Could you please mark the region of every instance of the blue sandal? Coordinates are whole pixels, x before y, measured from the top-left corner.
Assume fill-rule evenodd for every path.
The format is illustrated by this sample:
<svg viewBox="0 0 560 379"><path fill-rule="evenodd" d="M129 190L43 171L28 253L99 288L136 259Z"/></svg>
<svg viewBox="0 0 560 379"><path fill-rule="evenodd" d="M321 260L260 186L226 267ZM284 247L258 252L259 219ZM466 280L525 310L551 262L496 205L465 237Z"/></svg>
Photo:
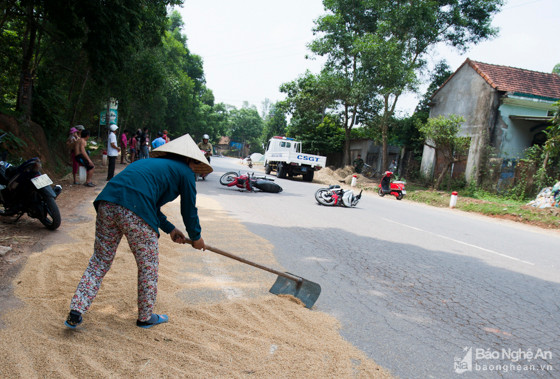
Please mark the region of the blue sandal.
<svg viewBox="0 0 560 379"><path fill-rule="evenodd" d="M164 315L152 314L151 318L147 321L143 321L137 320L137 326L143 328L150 328L156 325L168 322L168 318L169 319L167 315Z"/></svg>
<svg viewBox="0 0 560 379"><path fill-rule="evenodd" d="M63 323L69 328L74 329L79 325L81 324L83 320L80 312L73 310L71 310L68 316L66 321Z"/></svg>

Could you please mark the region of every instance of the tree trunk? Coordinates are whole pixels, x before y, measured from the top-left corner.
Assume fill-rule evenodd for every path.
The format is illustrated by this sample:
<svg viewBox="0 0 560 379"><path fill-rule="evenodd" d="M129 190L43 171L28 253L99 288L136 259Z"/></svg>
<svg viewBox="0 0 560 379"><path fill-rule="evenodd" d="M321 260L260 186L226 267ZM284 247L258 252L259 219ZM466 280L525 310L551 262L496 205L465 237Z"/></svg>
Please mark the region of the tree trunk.
<svg viewBox="0 0 560 379"><path fill-rule="evenodd" d="M86 72L78 97L75 104L74 105L74 109L71 122L70 125L74 125L75 123L77 111L82 97L89 74L89 68Z"/></svg>
<svg viewBox="0 0 560 379"><path fill-rule="evenodd" d="M24 120L30 120L31 114L33 82L34 70L32 66L32 62L35 51L35 47L37 32L37 24L33 17L34 9L34 3L30 2L27 6L26 11L26 16L27 20L26 29L22 40L23 46L23 56L20 74L20 80L16 105L16 110L21 112Z"/></svg>
<svg viewBox="0 0 560 379"><path fill-rule="evenodd" d="M442 172L439 176L436 182L435 187L436 190L439 190L442 182L445 176L450 169L450 168L452 164L450 161L444 168Z"/></svg>
<svg viewBox="0 0 560 379"><path fill-rule="evenodd" d="M343 167L351 164L350 160L350 141L351 143L350 137L351 133L351 129L347 128L345 128L345 142L343 160Z"/></svg>
<svg viewBox="0 0 560 379"><path fill-rule="evenodd" d="M381 120L382 144L382 160L381 171L382 173L386 171L388 166L388 141L387 143L388 137L388 127L387 123L389 116L389 95L384 95L384 112L383 116Z"/></svg>
<svg viewBox="0 0 560 379"><path fill-rule="evenodd" d="M387 125L384 120L381 127L382 135L382 158L381 173L383 173L387 170L388 164L387 159L388 161L388 144L387 140L388 138L387 133L388 135L388 129Z"/></svg>
<svg viewBox="0 0 560 379"><path fill-rule="evenodd" d="M545 158L544 158L542 167L545 171L546 170L549 158L549 153L548 150L545 154Z"/></svg>

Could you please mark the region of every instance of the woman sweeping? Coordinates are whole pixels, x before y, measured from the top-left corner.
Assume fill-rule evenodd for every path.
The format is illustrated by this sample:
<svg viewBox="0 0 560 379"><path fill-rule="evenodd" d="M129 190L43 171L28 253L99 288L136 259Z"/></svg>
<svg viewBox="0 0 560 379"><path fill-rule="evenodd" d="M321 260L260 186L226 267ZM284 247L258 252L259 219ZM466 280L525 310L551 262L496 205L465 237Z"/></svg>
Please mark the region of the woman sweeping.
<svg viewBox="0 0 560 379"><path fill-rule="evenodd" d="M189 237L193 242L193 248L205 250L205 244L202 238L196 203L195 173L199 174L210 173L212 169L192 138L187 134L152 151L152 157L157 158L139 160L131 164L112 179L93 202L97 212L94 252L73 296L65 325L70 328L76 328L82 321L82 316L90 307L98 292L105 274L109 271L122 236L125 235L138 267L138 314L137 327L148 328L168 321L168 316L153 313L157 292L159 254L158 247L159 229L168 234L174 242L182 244L187 242L185 235L169 221L159 208L180 196L180 205L182 218Z"/></svg>

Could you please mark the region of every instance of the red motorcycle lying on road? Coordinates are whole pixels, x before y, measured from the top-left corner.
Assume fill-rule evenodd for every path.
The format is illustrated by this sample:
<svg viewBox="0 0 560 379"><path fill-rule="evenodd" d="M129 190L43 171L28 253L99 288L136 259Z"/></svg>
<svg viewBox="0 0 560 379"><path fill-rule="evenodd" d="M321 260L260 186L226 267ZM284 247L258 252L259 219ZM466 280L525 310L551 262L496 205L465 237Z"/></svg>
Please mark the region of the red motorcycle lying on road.
<svg viewBox="0 0 560 379"><path fill-rule="evenodd" d="M264 192L275 193L282 192L282 187L274 182L274 179L263 176L254 176L254 173L241 175L239 172L226 172L220 179L220 184L230 187L237 187L237 188L249 191L253 191L257 189Z"/></svg>
<svg viewBox="0 0 560 379"><path fill-rule="evenodd" d="M389 171L386 171L379 185L378 195L382 197L388 194L395 196L397 200L401 200L406 194L405 185L406 183L402 181L398 181L392 182L391 179L393 176L393 172Z"/></svg>

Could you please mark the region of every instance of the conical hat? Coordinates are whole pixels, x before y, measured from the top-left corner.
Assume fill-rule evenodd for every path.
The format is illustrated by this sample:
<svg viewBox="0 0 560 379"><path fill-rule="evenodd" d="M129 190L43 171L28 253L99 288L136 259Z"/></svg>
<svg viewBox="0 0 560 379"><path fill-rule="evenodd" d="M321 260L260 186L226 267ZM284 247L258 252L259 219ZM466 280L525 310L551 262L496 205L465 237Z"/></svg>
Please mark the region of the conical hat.
<svg viewBox="0 0 560 379"><path fill-rule="evenodd" d="M191 165L191 167L196 174L207 174L212 172L213 170L201 149L197 145L189 134L186 134L182 136L162 145L159 147L151 151L150 156L154 158L161 157L171 154L187 157L199 163L195 165Z"/></svg>

